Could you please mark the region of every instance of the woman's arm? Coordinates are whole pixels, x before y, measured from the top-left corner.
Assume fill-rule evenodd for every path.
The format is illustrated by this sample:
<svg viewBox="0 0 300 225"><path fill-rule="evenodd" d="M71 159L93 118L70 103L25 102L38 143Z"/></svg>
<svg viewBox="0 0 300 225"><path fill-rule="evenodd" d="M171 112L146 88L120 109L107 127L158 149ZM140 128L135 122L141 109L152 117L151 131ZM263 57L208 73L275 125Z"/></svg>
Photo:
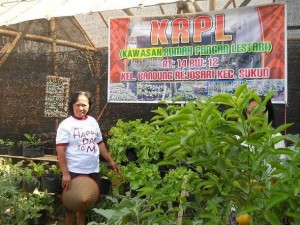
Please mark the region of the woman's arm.
<svg viewBox="0 0 300 225"><path fill-rule="evenodd" d="M68 189L70 188L71 184L71 178L70 173L69 173L67 164L66 155L65 150L66 152L66 146L56 146L56 148L57 156L60 168L62 172L62 187Z"/></svg>
<svg viewBox="0 0 300 225"><path fill-rule="evenodd" d="M99 143L100 152L102 157L108 162L114 171L118 173L120 172L120 168L119 167L116 163L112 158L108 151L104 142L103 141Z"/></svg>

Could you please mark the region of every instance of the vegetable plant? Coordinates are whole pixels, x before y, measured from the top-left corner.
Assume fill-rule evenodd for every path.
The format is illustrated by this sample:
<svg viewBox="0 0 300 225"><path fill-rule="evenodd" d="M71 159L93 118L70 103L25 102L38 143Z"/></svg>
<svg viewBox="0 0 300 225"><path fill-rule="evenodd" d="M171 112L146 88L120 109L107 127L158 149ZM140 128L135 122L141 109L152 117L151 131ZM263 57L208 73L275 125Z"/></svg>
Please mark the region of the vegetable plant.
<svg viewBox="0 0 300 225"><path fill-rule="evenodd" d="M26 133L24 135L27 141L27 144L34 146L38 146L42 144L41 138L39 138L36 134L32 134Z"/></svg>
<svg viewBox="0 0 300 225"><path fill-rule="evenodd" d="M129 170L141 172L142 165L149 163L156 164L158 168L164 167L168 169L160 174L161 185L155 186L147 181L143 183L142 175L139 183L132 179L132 188L137 188L139 194L134 197L130 196L125 200L126 204L118 204L115 209L106 212L108 220L124 224L134 217L135 224L175 224L183 211L184 218L182 224L227 224L233 212L238 219L242 215L249 215L250 224L268 225L267 224L281 225L283 221L287 221L291 224L300 224L300 193L299 189L300 177L299 168L300 152L300 142L299 135L277 135L288 129L293 124L283 124L277 127L268 122L268 116L265 111L267 101L273 96L274 92L269 92L263 100L254 90L249 90L246 83L237 88L232 94L226 93L216 95L200 101L190 101L183 105L169 104L161 101L157 109L153 111L156 115L152 118L151 122L146 122L149 132L141 132L138 126L130 126L130 129L122 129L119 123L116 130L112 129L112 134L119 138L119 142L111 141L110 146L113 154L118 159L118 163L127 162L125 148L134 148L137 154L137 159L129 164L123 164L123 170L130 181ZM248 104L253 99L260 104L252 112L251 117L247 117L246 113ZM275 144L284 140L290 145L284 148L275 148ZM147 145L139 141L144 138L151 144ZM139 202L143 202L143 207L135 207L133 212L132 206L139 206ZM148 154L141 153L145 146ZM122 126L127 127L127 125L122 122ZM182 195L183 190L188 193Z"/></svg>

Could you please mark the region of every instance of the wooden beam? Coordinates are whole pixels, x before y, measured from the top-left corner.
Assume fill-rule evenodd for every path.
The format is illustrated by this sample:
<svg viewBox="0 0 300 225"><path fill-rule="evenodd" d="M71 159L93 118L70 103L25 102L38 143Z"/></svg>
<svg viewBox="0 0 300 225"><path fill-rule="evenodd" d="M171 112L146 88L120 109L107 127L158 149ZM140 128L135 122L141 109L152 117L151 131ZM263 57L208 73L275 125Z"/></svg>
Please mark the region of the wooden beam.
<svg viewBox="0 0 300 225"><path fill-rule="evenodd" d="M162 14L166 14L165 13L163 9L162 4L159 4L159 7Z"/></svg>
<svg viewBox="0 0 300 225"><path fill-rule="evenodd" d="M209 11L214 11L216 7L216 5L215 2L216 4L215 0L209 0Z"/></svg>
<svg viewBox="0 0 300 225"><path fill-rule="evenodd" d="M10 54L17 45L18 47L19 42L26 34L29 30L33 22L34 21L30 21L26 26L24 30L23 31L23 32L18 33L15 35L14 36L15 38L8 46L5 53L3 55L0 60L0 69L1 67L5 62L9 56Z"/></svg>
<svg viewBox="0 0 300 225"><path fill-rule="evenodd" d="M251 1L252 0L244 0L239 7L244 7L248 5Z"/></svg>
<svg viewBox="0 0 300 225"><path fill-rule="evenodd" d="M223 8L223 9L227 9L228 8L230 4L234 2L234 0L228 0L228 1Z"/></svg>
<svg viewBox="0 0 300 225"><path fill-rule="evenodd" d="M97 49L93 47L80 44L64 40L56 39L51 38L37 35L29 34L25 34L23 38L26 39L39 42L43 42L46 43L51 44L54 42L58 45L67 47L71 47L76 49L93 51L97 51ZM0 34L6 36L16 36L20 33L19 32L0 29Z"/></svg>
<svg viewBox="0 0 300 225"><path fill-rule="evenodd" d="M235 0L233 0L233 7L236 8L236 4Z"/></svg>
<svg viewBox="0 0 300 225"><path fill-rule="evenodd" d="M64 26L62 26L62 20L66 19L62 17L63 18L55 18L56 26L57 28L60 27L60 31L64 33L64 34L68 40L74 42L73 36L75 35L70 36L68 32L66 30Z"/></svg>
<svg viewBox="0 0 300 225"><path fill-rule="evenodd" d="M99 14L104 23L105 23L106 27L108 27L108 24L101 12L97 13Z"/></svg>
<svg viewBox="0 0 300 225"><path fill-rule="evenodd" d="M177 14L191 13L190 12L190 11L188 7L188 4L184 1L181 0L176 3L177 9Z"/></svg>
<svg viewBox="0 0 300 225"><path fill-rule="evenodd" d="M203 12L203 11L200 7L196 2L195 0L193 3L193 7L194 6L196 12Z"/></svg>
<svg viewBox="0 0 300 225"><path fill-rule="evenodd" d="M57 58L56 54L57 50L57 46L55 42L53 42L52 45L52 71L53 75L57 76L58 72L57 71L57 63L56 65ZM56 28L55 19L53 18L52 17L49 21L50 34L50 38L55 39L56 37L56 33L55 35Z"/></svg>
<svg viewBox="0 0 300 225"><path fill-rule="evenodd" d="M83 35L89 44L90 46L95 47L95 46L89 36L83 28L78 21L74 15L73 17L72 15L71 20L74 24L80 31Z"/></svg>
<svg viewBox="0 0 300 225"><path fill-rule="evenodd" d="M134 15L131 11L130 9L123 9L124 12L129 16L134 16Z"/></svg>

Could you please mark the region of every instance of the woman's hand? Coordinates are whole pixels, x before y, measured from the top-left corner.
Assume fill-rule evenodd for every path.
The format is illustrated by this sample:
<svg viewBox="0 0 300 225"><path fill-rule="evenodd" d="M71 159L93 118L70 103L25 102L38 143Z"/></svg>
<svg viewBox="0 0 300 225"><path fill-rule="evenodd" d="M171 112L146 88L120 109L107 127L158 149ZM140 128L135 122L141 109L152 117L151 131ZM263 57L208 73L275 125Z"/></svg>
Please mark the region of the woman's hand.
<svg viewBox="0 0 300 225"><path fill-rule="evenodd" d="M120 168L117 164L116 162L112 161L109 163L114 172L119 173L120 172Z"/></svg>
<svg viewBox="0 0 300 225"><path fill-rule="evenodd" d="M70 174L66 174L62 176L62 188L66 190L69 190L71 187L71 178Z"/></svg>

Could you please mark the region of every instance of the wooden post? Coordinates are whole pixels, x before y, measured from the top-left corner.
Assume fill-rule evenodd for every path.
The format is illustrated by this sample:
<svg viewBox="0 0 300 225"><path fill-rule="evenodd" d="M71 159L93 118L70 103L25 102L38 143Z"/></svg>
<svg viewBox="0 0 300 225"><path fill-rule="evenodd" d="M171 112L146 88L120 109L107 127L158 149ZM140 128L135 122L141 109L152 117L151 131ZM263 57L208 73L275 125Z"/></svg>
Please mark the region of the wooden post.
<svg viewBox="0 0 300 225"><path fill-rule="evenodd" d="M57 53L56 55L57 49L57 45L55 41L53 42L52 43L52 53L51 51L52 57L52 73L55 77L56 76L58 75L57 71L57 67L56 63L57 59ZM55 20L54 18L51 18L49 22L50 34L50 38L55 40L56 39L55 30L56 29Z"/></svg>
<svg viewBox="0 0 300 225"><path fill-rule="evenodd" d="M6 52L4 52L3 56L0 60L0 69L5 62L9 56L10 54L17 45L18 47L19 42L26 34L29 30L33 22L32 21L28 23L22 33L16 32L15 33L15 38L11 44L10 42L6 49Z"/></svg>
<svg viewBox="0 0 300 225"><path fill-rule="evenodd" d="M187 175L186 174L183 178L183 180L181 194L180 196L183 197L188 196L188 192L186 190L187 179ZM179 207L178 216L177 225L182 225L183 209L182 202L180 199Z"/></svg>
<svg viewBox="0 0 300 225"><path fill-rule="evenodd" d="M97 49L93 47L76 43L69 41L59 39L55 39L38 35L29 34L25 34L23 38L26 39L34 41L46 43L51 44L56 41L56 45L64 46L82 50L97 51ZM16 36L20 33L19 32L1 29L0 30L0 34L6 36Z"/></svg>
<svg viewBox="0 0 300 225"><path fill-rule="evenodd" d="M56 65L57 59L57 45L55 41L53 42L52 43L52 49L51 53L52 57L52 73L54 76L58 76L57 67L57 63ZM52 18L49 20L50 38L54 40L56 39L55 29L56 29L55 19L53 18ZM56 131L59 125L59 118L55 118L55 122L54 126ZM54 150L53 154L56 155L56 151Z"/></svg>
<svg viewBox="0 0 300 225"><path fill-rule="evenodd" d="M214 11L216 7L215 8L216 4L216 0L209 0L209 9L210 11Z"/></svg>

